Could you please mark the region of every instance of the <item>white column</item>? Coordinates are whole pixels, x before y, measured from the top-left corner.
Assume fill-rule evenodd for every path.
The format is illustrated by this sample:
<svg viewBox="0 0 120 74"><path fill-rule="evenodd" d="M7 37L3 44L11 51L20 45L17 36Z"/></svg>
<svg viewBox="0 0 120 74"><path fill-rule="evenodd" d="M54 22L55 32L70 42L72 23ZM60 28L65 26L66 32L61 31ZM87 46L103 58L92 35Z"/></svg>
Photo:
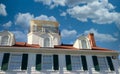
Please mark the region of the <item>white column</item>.
<svg viewBox="0 0 120 74"><path fill-rule="evenodd" d="M87 55L86 58L88 68L89 74L93 74L94 68L92 57L91 55Z"/></svg>
<svg viewBox="0 0 120 74"><path fill-rule="evenodd" d="M36 55L33 53L29 53L28 56L28 74L32 74L32 71L35 71L35 67Z"/></svg>
<svg viewBox="0 0 120 74"><path fill-rule="evenodd" d="M63 54L59 54L59 67L60 69L59 70L60 74L64 74L64 71L66 71L66 67L65 60L65 55Z"/></svg>
<svg viewBox="0 0 120 74"><path fill-rule="evenodd" d="M0 53L0 71L1 69L3 58L3 53Z"/></svg>

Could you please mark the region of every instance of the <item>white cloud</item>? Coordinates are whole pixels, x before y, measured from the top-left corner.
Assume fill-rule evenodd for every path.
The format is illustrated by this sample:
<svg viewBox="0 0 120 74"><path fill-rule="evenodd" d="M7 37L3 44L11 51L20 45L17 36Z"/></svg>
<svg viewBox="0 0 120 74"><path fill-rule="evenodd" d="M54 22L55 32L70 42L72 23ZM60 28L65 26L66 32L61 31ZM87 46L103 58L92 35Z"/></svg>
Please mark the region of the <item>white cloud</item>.
<svg viewBox="0 0 120 74"><path fill-rule="evenodd" d="M47 15L41 15L34 18L38 20L43 20L52 21L56 21L56 18L53 16L48 17Z"/></svg>
<svg viewBox="0 0 120 74"><path fill-rule="evenodd" d="M83 22L87 22L89 18L93 23L102 24L108 24L115 23L120 30L120 23L119 19L120 17L120 13L114 11L115 7L116 6L113 6L110 2L109 4L108 0L34 0L35 2L39 2L44 4L50 6L50 8L53 8L59 6L68 6L67 12L64 12L59 15L62 16L66 16L67 13L72 17L78 20Z"/></svg>
<svg viewBox="0 0 120 74"><path fill-rule="evenodd" d="M77 35L77 31L75 30L71 30L63 29L61 32L61 36L63 37L70 38L78 36Z"/></svg>
<svg viewBox="0 0 120 74"><path fill-rule="evenodd" d="M65 12L63 12L59 15L62 16L66 16L68 14Z"/></svg>
<svg viewBox="0 0 120 74"><path fill-rule="evenodd" d="M30 20L34 18L34 15L33 15L29 13L18 13L15 17L15 23L16 25L20 25L25 28L28 28Z"/></svg>
<svg viewBox="0 0 120 74"><path fill-rule="evenodd" d="M7 15L6 8L6 6L5 5L1 3L0 6L0 15L5 16Z"/></svg>
<svg viewBox="0 0 120 74"><path fill-rule="evenodd" d="M33 0L36 2L43 2L43 4L48 5L50 5L52 2L52 0Z"/></svg>
<svg viewBox="0 0 120 74"><path fill-rule="evenodd" d="M98 1L96 0L66 0L66 5L70 7L73 7L77 5L83 4L90 3L94 1Z"/></svg>
<svg viewBox="0 0 120 74"><path fill-rule="evenodd" d="M99 0L95 0L91 2L83 5L81 6L78 5L71 8L67 9L67 13L72 16L72 17L77 19L78 20L83 22L87 22L88 18L89 20L90 18L93 23L102 24L107 24L116 23L118 28L120 28L120 23L119 19L120 17L120 13L113 11L115 7L110 3L109 4L108 0L103 0L97 1Z"/></svg>
<svg viewBox="0 0 120 74"><path fill-rule="evenodd" d="M53 16L48 17L47 15L43 15L37 16L36 17L32 14L28 13L18 13L15 17L15 24L18 25L19 25L26 29L27 28L28 28L30 24L30 20L34 19L41 20L45 20L56 21L56 18Z"/></svg>
<svg viewBox="0 0 120 74"><path fill-rule="evenodd" d="M51 9L52 8L59 6L65 6L65 4L66 0L33 0L36 2L43 3L45 5L49 5Z"/></svg>
<svg viewBox="0 0 120 74"><path fill-rule="evenodd" d="M11 27L12 23L10 20L9 22L8 22L4 24L3 25L4 28L8 28Z"/></svg>
<svg viewBox="0 0 120 74"><path fill-rule="evenodd" d="M94 33L94 34L96 41L103 42L112 42L117 40L118 39L109 34L104 34L100 33L96 30L92 28L93 29L87 30L83 33L85 34Z"/></svg>
<svg viewBox="0 0 120 74"><path fill-rule="evenodd" d="M19 41L27 41L27 34L24 33L20 31L12 31L15 36L16 40Z"/></svg>

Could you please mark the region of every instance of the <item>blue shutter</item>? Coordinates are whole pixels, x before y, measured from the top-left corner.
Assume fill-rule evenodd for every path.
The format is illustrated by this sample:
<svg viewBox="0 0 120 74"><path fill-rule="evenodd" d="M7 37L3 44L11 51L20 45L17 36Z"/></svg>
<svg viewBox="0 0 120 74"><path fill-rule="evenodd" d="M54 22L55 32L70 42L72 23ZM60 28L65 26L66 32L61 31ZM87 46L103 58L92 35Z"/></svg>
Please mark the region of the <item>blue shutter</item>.
<svg viewBox="0 0 120 74"><path fill-rule="evenodd" d="M54 66L54 70L59 70L59 64L58 55L53 55L53 60Z"/></svg>
<svg viewBox="0 0 120 74"><path fill-rule="evenodd" d="M1 70L6 71L8 69L8 65L10 53L5 53L3 57Z"/></svg>
<svg viewBox="0 0 120 74"><path fill-rule="evenodd" d="M98 62L97 56L92 56L94 67L96 71L100 71L99 65Z"/></svg>
<svg viewBox="0 0 120 74"><path fill-rule="evenodd" d="M71 71L72 70L71 63L71 56L70 55L66 55L66 66L67 70Z"/></svg>
<svg viewBox="0 0 120 74"><path fill-rule="evenodd" d="M88 70L87 65L86 56L82 55L81 58L83 69L84 70Z"/></svg>
<svg viewBox="0 0 120 74"><path fill-rule="evenodd" d="M111 71L114 71L114 67L112 62L111 57L107 56L106 59L107 57L107 61Z"/></svg>
<svg viewBox="0 0 120 74"><path fill-rule="evenodd" d="M22 57L22 63L21 70L27 70L28 58L28 54L23 54Z"/></svg>
<svg viewBox="0 0 120 74"><path fill-rule="evenodd" d="M36 70L40 71L41 69L41 54L37 54L36 57Z"/></svg>

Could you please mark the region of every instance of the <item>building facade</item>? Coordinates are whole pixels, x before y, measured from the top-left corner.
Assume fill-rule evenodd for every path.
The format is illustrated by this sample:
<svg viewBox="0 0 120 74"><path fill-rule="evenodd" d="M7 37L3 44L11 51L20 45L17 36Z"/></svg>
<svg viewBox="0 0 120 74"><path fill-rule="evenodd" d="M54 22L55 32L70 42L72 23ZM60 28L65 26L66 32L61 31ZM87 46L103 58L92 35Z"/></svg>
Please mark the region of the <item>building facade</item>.
<svg viewBox="0 0 120 74"><path fill-rule="evenodd" d="M70 44L62 44L60 39L61 39L60 33L59 30L59 24L58 22L48 21L35 20L31 20L30 25L30 31L27 36L28 36L28 42L16 42L15 40L15 36L11 32L7 31L0 32L0 74L120 74L120 68L118 56L119 56L119 52L97 46L95 42L94 35L95 34L91 33L90 34L78 37L72 45Z"/></svg>

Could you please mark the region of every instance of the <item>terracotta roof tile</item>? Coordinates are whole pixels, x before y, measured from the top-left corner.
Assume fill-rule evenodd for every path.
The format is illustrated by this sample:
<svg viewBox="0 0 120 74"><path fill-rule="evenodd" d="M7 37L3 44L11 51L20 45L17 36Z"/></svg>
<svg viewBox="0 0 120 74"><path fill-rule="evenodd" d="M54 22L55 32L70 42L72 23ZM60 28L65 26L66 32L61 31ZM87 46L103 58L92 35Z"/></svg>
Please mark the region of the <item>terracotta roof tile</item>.
<svg viewBox="0 0 120 74"><path fill-rule="evenodd" d="M14 46L13 44L13 47L28 47L35 48L39 48L41 47L37 44L28 44L25 42L16 42ZM59 45L55 45L54 48L63 49L67 49L70 50L68 49L72 50L70 49L77 50L87 50L85 49L79 49L72 46L74 45L70 44L63 44ZM104 51L115 51L113 50L112 50L104 48L99 47L95 46L97 47L92 47L91 50L95 50ZM8 47L7 45L6 47Z"/></svg>
<svg viewBox="0 0 120 74"><path fill-rule="evenodd" d="M28 44L25 42L16 42L14 46L15 47L31 47L35 48L39 48L41 47L37 44Z"/></svg>
<svg viewBox="0 0 120 74"><path fill-rule="evenodd" d="M69 45L63 44L61 45L55 45L54 48L58 48L67 49L78 49L72 46L74 45Z"/></svg>
<svg viewBox="0 0 120 74"><path fill-rule="evenodd" d="M114 51L109 49L98 47L92 47L92 50L96 50L107 51Z"/></svg>

